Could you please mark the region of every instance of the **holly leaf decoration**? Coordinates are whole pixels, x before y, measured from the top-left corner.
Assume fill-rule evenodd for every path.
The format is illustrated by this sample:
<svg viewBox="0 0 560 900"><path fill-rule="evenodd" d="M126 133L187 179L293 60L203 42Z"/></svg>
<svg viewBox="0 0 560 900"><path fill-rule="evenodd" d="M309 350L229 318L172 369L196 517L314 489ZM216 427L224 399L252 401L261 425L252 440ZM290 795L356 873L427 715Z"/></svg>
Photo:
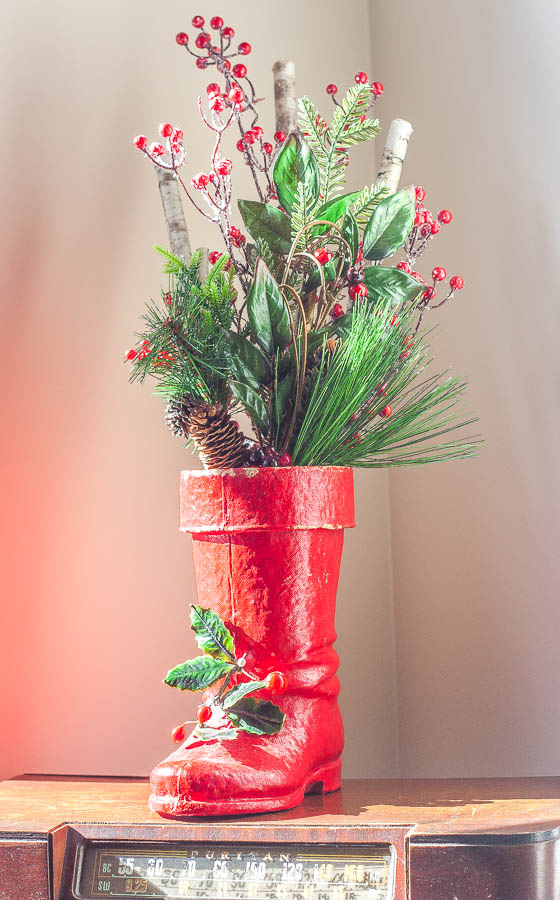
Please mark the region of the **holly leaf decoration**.
<svg viewBox="0 0 560 900"><path fill-rule="evenodd" d="M317 220L323 219L334 224L344 215L352 204L360 195L362 191L356 191L341 196L321 206L315 211L314 216ZM314 234L321 235L329 230L329 225L321 225L313 229Z"/></svg>
<svg viewBox="0 0 560 900"><path fill-rule="evenodd" d="M198 725L194 731L194 735L199 739L206 742L215 740L220 741L236 739L237 735L237 731L235 729L225 728L216 728L208 726L204 726Z"/></svg>
<svg viewBox="0 0 560 900"><path fill-rule="evenodd" d="M250 694L256 692L265 688L265 683L262 681L251 681L241 683L233 687L225 696L222 701L222 706L225 711L235 705L238 701Z"/></svg>
<svg viewBox="0 0 560 900"><path fill-rule="evenodd" d="M303 183L307 185L311 201L315 204L319 196L320 184L320 178L318 165L311 149L298 130L294 130L288 136L274 162L272 176L279 202L285 211L290 215L296 202L298 194L298 184Z"/></svg>
<svg viewBox="0 0 560 900"><path fill-rule="evenodd" d="M291 247L291 223L289 217L275 207L258 201L238 200L238 206L247 229L255 241L264 239L273 253L288 254Z"/></svg>
<svg viewBox="0 0 560 900"><path fill-rule="evenodd" d="M368 301L378 302L384 297L394 306L416 299L418 295L425 287L414 278L399 269L385 266L372 266L365 269L364 276L364 282L368 290Z"/></svg>
<svg viewBox="0 0 560 900"><path fill-rule="evenodd" d="M381 260L390 256L403 246L413 226L415 213L415 188L410 186L382 200L376 207L366 227L364 234L364 257L370 260Z"/></svg>
<svg viewBox="0 0 560 900"><path fill-rule="evenodd" d="M278 349L283 349L290 343L291 335L289 316L283 296L276 282L265 263L260 259L257 264L254 279L247 298L247 313L251 331L257 342L267 354L273 355Z"/></svg>
<svg viewBox="0 0 560 900"><path fill-rule="evenodd" d="M231 389L233 394L243 405L259 429L266 431L269 423L269 417L267 405L258 391L248 384L231 381Z"/></svg>
<svg viewBox="0 0 560 900"><path fill-rule="evenodd" d="M280 708L271 702L250 697L244 697L228 709L227 716L238 729L254 734L261 735L265 734L270 735L277 733L281 729L285 719L285 715Z"/></svg>
<svg viewBox="0 0 560 900"><path fill-rule="evenodd" d="M209 656L235 663L235 653L233 637L218 615L211 610L191 603L190 613L191 626L195 634L198 645Z"/></svg>
<svg viewBox="0 0 560 900"><path fill-rule="evenodd" d="M245 336L233 331L227 331L226 336L229 347L229 363L233 376L236 380L257 390L264 384L269 382L272 377L268 361L260 349Z"/></svg>
<svg viewBox="0 0 560 900"><path fill-rule="evenodd" d="M165 683L180 690L198 691L206 689L225 676L233 667L232 663L209 656L201 656L178 665L169 671L164 679Z"/></svg>

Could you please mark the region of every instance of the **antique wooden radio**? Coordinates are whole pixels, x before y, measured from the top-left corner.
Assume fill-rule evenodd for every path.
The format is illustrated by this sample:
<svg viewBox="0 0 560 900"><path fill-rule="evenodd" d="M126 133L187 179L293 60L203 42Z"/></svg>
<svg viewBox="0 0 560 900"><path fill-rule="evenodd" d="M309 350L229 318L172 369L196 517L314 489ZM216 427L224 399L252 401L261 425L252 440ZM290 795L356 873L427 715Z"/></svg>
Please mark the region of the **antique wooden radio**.
<svg viewBox="0 0 560 900"><path fill-rule="evenodd" d="M165 820L147 810L148 783L142 779L23 776L0 785L0 900L100 900L104 898L169 898L173 900L499 900L558 900L560 896L560 778L345 781L340 793L308 796L303 806L288 812L223 819Z"/></svg>

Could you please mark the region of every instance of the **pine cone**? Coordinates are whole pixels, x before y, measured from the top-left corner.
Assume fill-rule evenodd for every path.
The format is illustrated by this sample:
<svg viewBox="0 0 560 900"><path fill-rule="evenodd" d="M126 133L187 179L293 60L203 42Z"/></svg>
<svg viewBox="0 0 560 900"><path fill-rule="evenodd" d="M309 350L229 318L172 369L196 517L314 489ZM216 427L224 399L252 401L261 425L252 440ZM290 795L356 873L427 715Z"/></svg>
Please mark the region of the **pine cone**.
<svg viewBox="0 0 560 900"><path fill-rule="evenodd" d="M200 456L205 468L241 468L248 459L249 449L245 442L245 438L225 408L219 404L208 404L192 403L185 397L178 401L172 401L168 404L165 418L167 424L174 434L184 436L193 442Z"/></svg>

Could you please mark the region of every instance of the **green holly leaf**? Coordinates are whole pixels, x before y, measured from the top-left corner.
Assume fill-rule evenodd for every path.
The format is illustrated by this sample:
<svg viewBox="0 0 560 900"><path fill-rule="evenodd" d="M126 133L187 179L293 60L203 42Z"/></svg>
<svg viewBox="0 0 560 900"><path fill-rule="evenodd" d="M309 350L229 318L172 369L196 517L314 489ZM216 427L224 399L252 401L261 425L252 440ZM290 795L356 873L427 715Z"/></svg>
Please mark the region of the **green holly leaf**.
<svg viewBox="0 0 560 900"><path fill-rule="evenodd" d="M265 734L271 735L277 733L281 729L285 719L285 715L280 708L271 702L250 697L244 697L228 709L227 716L238 729L254 734L260 735Z"/></svg>
<svg viewBox="0 0 560 900"><path fill-rule="evenodd" d="M256 692L265 688L265 683L262 681L251 681L238 684L231 689L222 700L222 706L224 710L231 708L234 705L241 699L250 694Z"/></svg>
<svg viewBox="0 0 560 900"><path fill-rule="evenodd" d="M365 269L364 276L364 282L368 290L368 301L376 302L383 298L388 299L393 306L416 299L418 295L425 287L414 278L397 268L381 266L372 266Z"/></svg>
<svg viewBox="0 0 560 900"><path fill-rule="evenodd" d="M233 331L227 331L225 335L229 351L229 363L234 379L258 391L262 385L269 382L272 376L268 362L261 350L245 336Z"/></svg>
<svg viewBox="0 0 560 900"><path fill-rule="evenodd" d="M314 218L318 220L323 219L334 224L345 214L350 206L360 195L362 191L357 191L340 196L322 205L319 209L314 212ZM326 225L321 225L312 230L314 234L319 235L326 233L330 227Z"/></svg>
<svg viewBox="0 0 560 900"><path fill-rule="evenodd" d="M235 729L225 728L216 728L208 726L204 726L198 725L194 731L194 735L199 739L203 741L211 741L216 740L220 742L226 740L237 739L237 732Z"/></svg>
<svg viewBox="0 0 560 900"><path fill-rule="evenodd" d="M178 665L169 671L164 679L165 683L180 690L198 691L206 689L222 678L233 668L233 664L220 659L216 659L209 656L201 656Z"/></svg>
<svg viewBox="0 0 560 900"><path fill-rule="evenodd" d="M288 254L291 247L291 222L289 217L275 207L258 201L238 200L238 206L247 229L255 241L260 239L265 241L273 253Z"/></svg>
<svg viewBox="0 0 560 900"><path fill-rule="evenodd" d="M296 130L289 134L274 162L272 176L276 191L280 204L290 215L298 197L298 184L303 183L307 185L312 204L316 203L319 195L320 183L320 178L318 166L314 156L308 144L303 138L300 132Z"/></svg>
<svg viewBox="0 0 560 900"><path fill-rule="evenodd" d="M218 615L211 610L191 603L190 613L191 626L195 634L198 645L209 656L230 661L235 661L235 653L233 637Z"/></svg>
<svg viewBox="0 0 560 900"><path fill-rule="evenodd" d="M257 342L267 354L272 355L279 349L283 349L290 343L291 335L289 316L283 296L278 285L264 262L261 258L257 263L254 279L247 298L247 313L251 331Z"/></svg>
<svg viewBox="0 0 560 900"><path fill-rule="evenodd" d="M249 385L241 382L231 381L231 389L233 394L244 406L253 421L261 431L267 431L269 422L269 416L266 404L259 393Z"/></svg>
<svg viewBox="0 0 560 900"><path fill-rule="evenodd" d="M376 207L366 227L364 234L364 257L370 260L380 260L392 255L404 244L413 226L415 213L415 188L410 186L382 200Z"/></svg>
<svg viewBox="0 0 560 900"><path fill-rule="evenodd" d="M355 216L350 211L346 216L343 223L342 230L343 236L351 248L352 258L352 263L355 261L358 254L360 238L359 237L359 227Z"/></svg>

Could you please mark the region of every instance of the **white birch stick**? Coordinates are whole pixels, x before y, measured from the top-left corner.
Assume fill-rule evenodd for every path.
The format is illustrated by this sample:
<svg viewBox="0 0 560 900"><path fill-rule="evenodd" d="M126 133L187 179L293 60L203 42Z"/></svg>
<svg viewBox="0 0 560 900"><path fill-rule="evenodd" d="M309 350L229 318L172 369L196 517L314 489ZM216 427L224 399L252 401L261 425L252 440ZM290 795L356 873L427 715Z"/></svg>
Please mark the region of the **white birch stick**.
<svg viewBox="0 0 560 900"><path fill-rule="evenodd" d="M292 61L278 60L273 65L274 94L275 100L276 130L287 134L297 126L297 109L298 109L295 86L295 65Z"/></svg>
<svg viewBox="0 0 560 900"><path fill-rule="evenodd" d="M397 191L409 140L413 130L412 125L404 119L398 118L392 121L388 132L376 183L377 188L384 187L391 195Z"/></svg>
<svg viewBox="0 0 560 900"><path fill-rule="evenodd" d="M159 189L172 253L176 256L183 259L185 263L189 263L192 252L181 198L179 182L171 171L155 166Z"/></svg>
<svg viewBox="0 0 560 900"><path fill-rule="evenodd" d="M202 252L202 257L198 268L199 276L202 281L205 281L208 276L209 272L209 252L208 248L202 247L198 248L198 252Z"/></svg>

